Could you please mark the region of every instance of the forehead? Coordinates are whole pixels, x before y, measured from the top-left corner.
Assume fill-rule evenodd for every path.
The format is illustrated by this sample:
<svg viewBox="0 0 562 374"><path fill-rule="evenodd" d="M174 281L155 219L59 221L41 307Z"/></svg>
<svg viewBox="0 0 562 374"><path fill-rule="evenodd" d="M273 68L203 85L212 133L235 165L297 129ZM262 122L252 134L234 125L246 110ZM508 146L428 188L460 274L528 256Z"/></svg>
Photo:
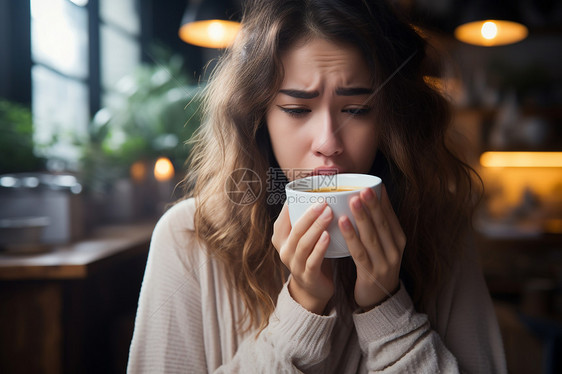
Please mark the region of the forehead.
<svg viewBox="0 0 562 374"><path fill-rule="evenodd" d="M367 64L358 47L349 44L336 42L320 38L313 38L296 44L287 50L281 55L281 59L284 70L284 82L295 80L312 84L319 76L328 75L336 77L338 79L343 80L342 84L361 83L366 83L371 81L372 76Z"/></svg>

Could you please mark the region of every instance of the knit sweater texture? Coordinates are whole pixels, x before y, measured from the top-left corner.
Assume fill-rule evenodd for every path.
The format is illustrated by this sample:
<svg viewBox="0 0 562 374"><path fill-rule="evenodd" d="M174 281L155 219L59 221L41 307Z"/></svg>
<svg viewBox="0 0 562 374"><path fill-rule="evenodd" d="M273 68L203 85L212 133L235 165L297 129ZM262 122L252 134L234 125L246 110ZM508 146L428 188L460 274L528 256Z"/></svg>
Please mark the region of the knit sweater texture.
<svg viewBox="0 0 562 374"><path fill-rule="evenodd" d="M309 312L292 299L285 284L278 296L275 311L270 317L268 326L258 334L256 330L243 332L240 325L244 312L244 304L239 294L228 286L222 264L212 258L195 238L193 220L196 200L188 199L175 205L162 216L154 230L139 301L128 365L128 373L417 373L507 373L501 337L491 300L474 252L459 261L452 280L448 282L428 306L425 314L417 312L403 284L396 294L368 312L356 312L339 315L335 308L327 315L319 315Z"/></svg>

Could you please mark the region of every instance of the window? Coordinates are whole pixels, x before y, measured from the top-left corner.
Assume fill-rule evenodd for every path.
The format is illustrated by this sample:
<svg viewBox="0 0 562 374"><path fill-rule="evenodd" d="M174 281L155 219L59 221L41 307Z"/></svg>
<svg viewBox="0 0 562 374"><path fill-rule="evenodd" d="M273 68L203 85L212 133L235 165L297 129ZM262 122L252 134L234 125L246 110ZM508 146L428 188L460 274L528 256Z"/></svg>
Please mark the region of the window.
<svg viewBox="0 0 562 374"><path fill-rule="evenodd" d="M141 63L140 27L140 18L137 0L100 0L99 5L100 21L100 69L102 93L102 106L107 105L112 93L116 88L121 78L130 73Z"/></svg>
<svg viewBox="0 0 562 374"><path fill-rule="evenodd" d="M67 0L30 0L31 21L32 91L32 107L35 141L40 147L41 153L54 161L71 163L79 159L78 150L75 144L86 137L89 120L89 104L88 81L89 77L88 60L88 17L87 8L79 6Z"/></svg>
<svg viewBox="0 0 562 374"><path fill-rule="evenodd" d="M80 156L78 144L86 140L91 117L101 102L107 101L120 78L129 73L141 62L139 0L30 0L31 52L32 111L34 119L34 139L39 146L38 152L49 158L51 169L74 168Z"/></svg>

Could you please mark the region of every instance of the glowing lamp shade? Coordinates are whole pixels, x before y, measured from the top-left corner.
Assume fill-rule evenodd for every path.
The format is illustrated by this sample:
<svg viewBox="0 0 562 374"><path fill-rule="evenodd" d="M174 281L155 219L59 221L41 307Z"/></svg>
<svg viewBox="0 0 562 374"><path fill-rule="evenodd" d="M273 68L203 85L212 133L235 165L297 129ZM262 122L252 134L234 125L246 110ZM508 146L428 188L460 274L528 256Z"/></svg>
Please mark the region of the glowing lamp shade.
<svg viewBox="0 0 562 374"><path fill-rule="evenodd" d="M473 45L490 47L510 44L518 42L526 38L529 33L527 27L520 22L520 15L518 2L498 0L469 0L460 13L461 17L458 21L454 33L455 37L461 41Z"/></svg>
<svg viewBox="0 0 562 374"><path fill-rule="evenodd" d="M484 152L480 158L480 164L485 167L538 167L536 168L549 167L562 168L562 152Z"/></svg>
<svg viewBox="0 0 562 374"><path fill-rule="evenodd" d="M220 49L229 47L234 40L240 28L240 24L237 22L214 19L189 23L182 26L179 31L179 35L182 40L193 45L210 48L218 48Z"/></svg>
<svg viewBox="0 0 562 374"><path fill-rule="evenodd" d="M178 33L180 39L187 43L202 47L223 49L230 46L233 42L241 26L233 17L236 13L240 6L238 2L234 1L206 0L191 0L188 5L183 17L181 26Z"/></svg>
<svg viewBox="0 0 562 374"><path fill-rule="evenodd" d="M501 20L496 20L486 19L488 20L474 21L458 26L455 30L455 37L459 40L466 43L481 46L497 46L510 44L518 42L526 38L528 34L528 30L526 26L516 22Z"/></svg>
<svg viewBox="0 0 562 374"><path fill-rule="evenodd" d="M160 157L156 162L154 168L154 176L157 181L162 182L167 181L173 178L175 173L173 165L169 159L165 157Z"/></svg>

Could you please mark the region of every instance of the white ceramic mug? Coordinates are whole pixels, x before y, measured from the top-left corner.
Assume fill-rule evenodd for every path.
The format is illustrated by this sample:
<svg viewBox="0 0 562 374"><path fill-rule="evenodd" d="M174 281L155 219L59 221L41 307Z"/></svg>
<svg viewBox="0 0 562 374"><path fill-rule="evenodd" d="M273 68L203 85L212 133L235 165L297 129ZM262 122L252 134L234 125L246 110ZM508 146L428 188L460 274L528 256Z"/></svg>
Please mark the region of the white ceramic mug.
<svg viewBox="0 0 562 374"><path fill-rule="evenodd" d="M292 181L286 185L286 193L290 219L292 226L310 206L325 202L329 205L333 212L334 217L327 230L330 235L330 243L325 256L327 258L338 258L350 256L346 243L337 224L339 217L348 216L357 232L357 227L349 205L351 197L358 195L363 188L371 188L380 199L382 184L381 178L372 175L347 173L345 174L323 175L316 175ZM323 190L321 193L316 190Z"/></svg>

